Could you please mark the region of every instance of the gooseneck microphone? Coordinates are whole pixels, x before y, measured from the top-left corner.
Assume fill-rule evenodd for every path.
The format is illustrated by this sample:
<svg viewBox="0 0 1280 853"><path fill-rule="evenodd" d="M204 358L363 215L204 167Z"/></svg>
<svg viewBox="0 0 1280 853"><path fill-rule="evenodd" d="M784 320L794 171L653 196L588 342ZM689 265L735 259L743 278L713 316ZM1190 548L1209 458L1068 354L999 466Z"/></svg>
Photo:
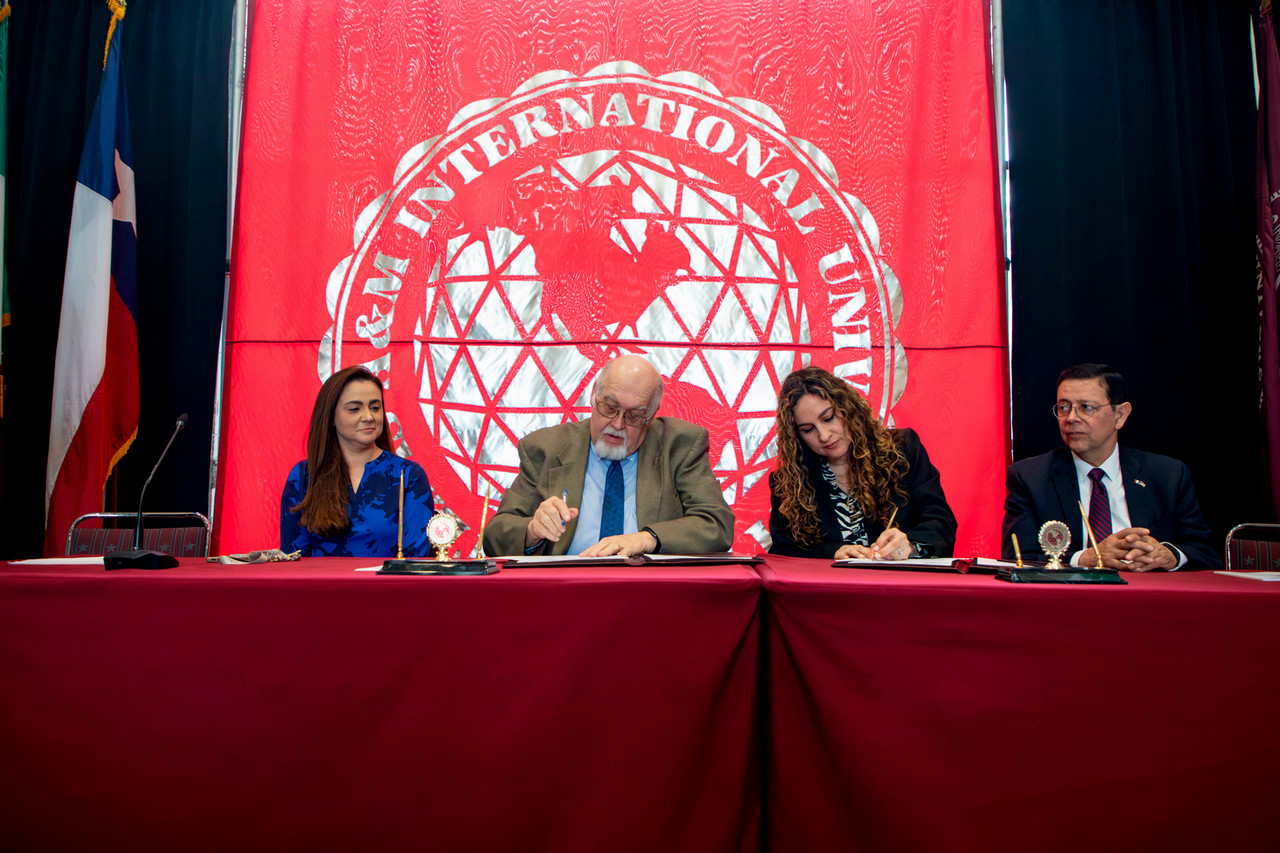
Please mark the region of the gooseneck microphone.
<svg viewBox="0 0 1280 853"><path fill-rule="evenodd" d="M133 538L133 550L114 552L104 555L104 565L107 570L132 568L145 569L156 569L169 568L178 565L178 558L157 551L142 549L143 531L143 504L145 493L167 453L179 433L188 423L188 413L183 413L177 420L172 434L141 490Z"/></svg>

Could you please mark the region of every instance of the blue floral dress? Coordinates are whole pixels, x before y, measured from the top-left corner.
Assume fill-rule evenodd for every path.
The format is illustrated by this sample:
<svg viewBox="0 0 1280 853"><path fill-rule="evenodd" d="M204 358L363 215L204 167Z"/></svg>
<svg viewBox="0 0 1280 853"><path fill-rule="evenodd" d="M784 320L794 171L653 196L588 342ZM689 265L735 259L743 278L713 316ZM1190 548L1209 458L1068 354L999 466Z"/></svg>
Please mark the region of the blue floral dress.
<svg viewBox="0 0 1280 853"><path fill-rule="evenodd" d="M299 462L290 472L282 494L280 528L281 550L286 552L301 551L303 556L346 556L388 558L396 557L397 519L400 474L403 470L405 483L403 549L405 557L425 558L431 556L425 527L434 512L433 494L425 471L416 463L385 451L366 464L358 492L348 488L348 515L351 523L349 531L333 536L319 536L301 525L298 513L289 511L302 501L309 481L306 460Z"/></svg>

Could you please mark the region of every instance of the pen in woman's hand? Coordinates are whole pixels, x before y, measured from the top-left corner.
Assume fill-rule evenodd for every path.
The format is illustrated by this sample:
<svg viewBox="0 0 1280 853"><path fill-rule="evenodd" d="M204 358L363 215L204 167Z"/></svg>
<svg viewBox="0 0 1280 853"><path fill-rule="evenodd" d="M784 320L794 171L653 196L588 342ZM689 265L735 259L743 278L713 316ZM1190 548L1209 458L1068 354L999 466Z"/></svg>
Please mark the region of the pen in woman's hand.
<svg viewBox="0 0 1280 853"><path fill-rule="evenodd" d="M899 507L895 506L886 525L885 530L887 531L893 528L894 523L898 509ZM879 559L880 557L878 544L873 546L872 552L872 559Z"/></svg>

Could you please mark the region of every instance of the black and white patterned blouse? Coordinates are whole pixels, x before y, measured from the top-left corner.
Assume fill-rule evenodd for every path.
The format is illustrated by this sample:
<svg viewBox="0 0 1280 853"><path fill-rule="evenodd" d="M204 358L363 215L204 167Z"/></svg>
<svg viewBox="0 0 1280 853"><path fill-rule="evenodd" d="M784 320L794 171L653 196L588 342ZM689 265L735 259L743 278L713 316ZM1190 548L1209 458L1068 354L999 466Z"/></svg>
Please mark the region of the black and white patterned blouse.
<svg viewBox="0 0 1280 853"><path fill-rule="evenodd" d="M834 473L824 458L822 465L822 476L841 528L842 540L845 544L869 545L869 541L860 504L855 494L845 492L839 487Z"/></svg>

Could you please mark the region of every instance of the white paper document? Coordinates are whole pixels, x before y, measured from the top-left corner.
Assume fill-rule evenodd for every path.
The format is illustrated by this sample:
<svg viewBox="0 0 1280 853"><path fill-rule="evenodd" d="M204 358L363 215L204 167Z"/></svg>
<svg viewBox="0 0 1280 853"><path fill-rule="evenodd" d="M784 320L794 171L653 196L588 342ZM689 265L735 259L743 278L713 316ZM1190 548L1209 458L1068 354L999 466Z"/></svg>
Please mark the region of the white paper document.
<svg viewBox="0 0 1280 853"><path fill-rule="evenodd" d="M925 569L932 568L951 570L957 561L951 557L943 557L925 558L913 557L906 560L898 560L863 558L852 558L837 560L831 564L836 567L850 568L873 567L871 568L882 567L892 568L896 567Z"/></svg>
<svg viewBox="0 0 1280 853"><path fill-rule="evenodd" d="M1014 569L1018 566L1014 562L978 557L941 557L925 558L914 557L904 560L853 558L833 561L831 565L838 568L865 568L910 571L919 571L950 572L976 574L994 574L1001 569Z"/></svg>
<svg viewBox="0 0 1280 853"><path fill-rule="evenodd" d="M1259 571L1255 572L1233 571L1215 571L1216 574L1233 577L1237 577L1257 580L1262 581L1280 581L1280 571Z"/></svg>

